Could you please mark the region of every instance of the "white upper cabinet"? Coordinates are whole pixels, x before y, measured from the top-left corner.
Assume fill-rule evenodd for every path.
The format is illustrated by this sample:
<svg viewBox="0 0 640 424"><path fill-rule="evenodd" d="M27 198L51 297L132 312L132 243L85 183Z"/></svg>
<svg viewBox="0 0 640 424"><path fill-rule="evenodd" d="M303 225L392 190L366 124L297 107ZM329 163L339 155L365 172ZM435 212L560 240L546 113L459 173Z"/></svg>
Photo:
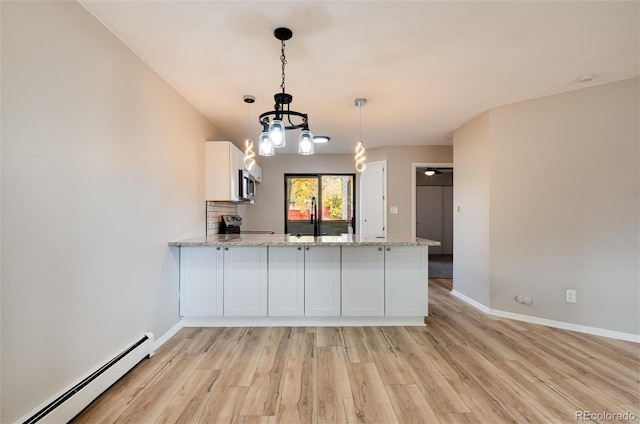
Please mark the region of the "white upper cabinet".
<svg viewBox="0 0 640 424"><path fill-rule="evenodd" d="M239 182L239 170L246 170L244 163L244 153L229 141L208 141L205 143L206 195L206 201L227 201L236 202L240 201L239 194L240 189ZM255 163L249 173L258 181L262 182L262 169Z"/></svg>

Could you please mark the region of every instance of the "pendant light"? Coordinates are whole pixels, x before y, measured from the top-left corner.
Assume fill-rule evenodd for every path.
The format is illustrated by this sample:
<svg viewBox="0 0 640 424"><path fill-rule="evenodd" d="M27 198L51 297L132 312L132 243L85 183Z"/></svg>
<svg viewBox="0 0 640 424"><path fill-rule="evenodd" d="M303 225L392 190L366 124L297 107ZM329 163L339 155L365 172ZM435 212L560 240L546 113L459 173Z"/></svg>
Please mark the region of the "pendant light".
<svg viewBox="0 0 640 424"><path fill-rule="evenodd" d="M355 167L358 172L364 172L366 168L366 162L364 142L362 140L362 114L361 112L362 108L366 103L366 98L358 98L354 100L355 106L359 108L359 140L357 143L355 150Z"/></svg>
<svg viewBox="0 0 640 424"><path fill-rule="evenodd" d="M286 146L286 130L301 129L301 131L298 142L298 153L302 155L310 155L314 153L314 142L320 143L327 142L331 139L327 136L321 136L316 140L309 128L308 123L308 115L289 109L293 98L291 94L286 93L285 88L285 66L287 62L285 54L285 41L291 39L293 34L290 29L281 27L276 29L274 33L275 38L281 41L281 92L275 93L274 98L275 102L273 110L262 113L259 117L259 121L264 131L260 134L259 149L260 156L270 156L275 153L274 149L281 148Z"/></svg>
<svg viewBox="0 0 640 424"><path fill-rule="evenodd" d="M272 142L267 131L263 131L259 137L259 156L272 156L276 153Z"/></svg>
<svg viewBox="0 0 640 424"><path fill-rule="evenodd" d="M298 153L302 155L310 155L314 153L314 148L313 137L312 133L308 130L302 130L300 134L298 149Z"/></svg>
<svg viewBox="0 0 640 424"><path fill-rule="evenodd" d="M255 153L253 150L254 142L250 139L245 139L245 150L244 163L247 170L250 171L255 163ZM251 104L255 102L255 97L251 95L245 95L243 98L244 102L247 103L249 112L249 121L250 123L251 111Z"/></svg>

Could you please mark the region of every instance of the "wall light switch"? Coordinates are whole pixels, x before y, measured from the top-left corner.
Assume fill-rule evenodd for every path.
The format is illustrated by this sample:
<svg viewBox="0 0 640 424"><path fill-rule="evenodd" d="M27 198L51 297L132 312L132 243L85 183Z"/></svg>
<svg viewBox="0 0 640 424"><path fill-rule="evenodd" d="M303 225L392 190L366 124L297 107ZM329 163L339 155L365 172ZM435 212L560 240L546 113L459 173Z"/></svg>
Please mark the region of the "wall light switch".
<svg viewBox="0 0 640 424"><path fill-rule="evenodd" d="M396 206L390 206L390 214L398 214L398 207Z"/></svg>

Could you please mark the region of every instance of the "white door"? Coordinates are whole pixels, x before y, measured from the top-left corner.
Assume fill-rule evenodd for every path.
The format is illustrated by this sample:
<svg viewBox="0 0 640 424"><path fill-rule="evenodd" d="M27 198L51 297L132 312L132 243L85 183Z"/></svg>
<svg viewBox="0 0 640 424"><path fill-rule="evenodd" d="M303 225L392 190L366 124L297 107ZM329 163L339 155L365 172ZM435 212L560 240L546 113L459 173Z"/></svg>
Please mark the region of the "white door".
<svg viewBox="0 0 640 424"><path fill-rule="evenodd" d="M384 316L384 247L378 246L342 246L342 316Z"/></svg>
<svg viewBox="0 0 640 424"><path fill-rule="evenodd" d="M341 269L340 246L313 246L305 248L305 316L340 316L341 310Z"/></svg>
<svg viewBox="0 0 640 424"><path fill-rule="evenodd" d="M416 186L416 236L419 237L442 242L443 233L442 225L443 221L442 212L442 186ZM441 246L430 247L429 253L434 254L441 254Z"/></svg>
<svg viewBox="0 0 640 424"><path fill-rule="evenodd" d="M268 251L266 246L238 246L234 247L225 247L224 254L224 316L267 316L267 309L268 263L267 264Z"/></svg>
<svg viewBox="0 0 640 424"><path fill-rule="evenodd" d="M379 161L367 163L366 170L360 175L360 212L361 220L359 233L365 235L386 235L387 231L386 226L386 161Z"/></svg>
<svg viewBox="0 0 640 424"><path fill-rule="evenodd" d="M270 316L304 316L304 252L303 247L297 246L269 246L268 250L269 254L269 259L268 314Z"/></svg>

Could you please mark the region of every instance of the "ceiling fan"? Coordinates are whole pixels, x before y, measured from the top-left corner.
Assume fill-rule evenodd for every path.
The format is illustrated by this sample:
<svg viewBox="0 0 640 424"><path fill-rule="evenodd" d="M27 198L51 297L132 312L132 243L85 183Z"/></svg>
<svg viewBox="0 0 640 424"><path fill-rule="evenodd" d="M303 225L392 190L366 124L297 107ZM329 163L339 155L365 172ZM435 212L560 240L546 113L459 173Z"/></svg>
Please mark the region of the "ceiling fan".
<svg viewBox="0 0 640 424"><path fill-rule="evenodd" d="M434 175L441 174L442 172L436 168L426 167L424 173L425 175L430 177Z"/></svg>

